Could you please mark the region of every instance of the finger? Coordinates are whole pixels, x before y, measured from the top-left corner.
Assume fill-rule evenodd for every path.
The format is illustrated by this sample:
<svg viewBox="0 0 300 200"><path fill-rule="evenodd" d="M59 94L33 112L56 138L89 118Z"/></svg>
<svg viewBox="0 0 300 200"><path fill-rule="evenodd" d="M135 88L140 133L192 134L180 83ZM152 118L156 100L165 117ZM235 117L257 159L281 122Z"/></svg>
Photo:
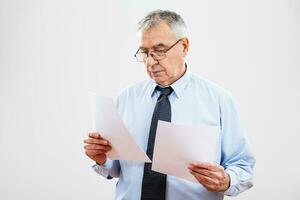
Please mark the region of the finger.
<svg viewBox="0 0 300 200"><path fill-rule="evenodd" d="M207 169L205 170L217 171L218 169L218 165L214 163L208 163L202 162L196 161L198 162L194 162L189 165L189 167L194 168Z"/></svg>
<svg viewBox="0 0 300 200"><path fill-rule="evenodd" d="M206 186L209 186L215 184L215 183L214 179L213 179L209 177L198 173L193 171L190 171L191 174L194 175L195 178L202 184Z"/></svg>
<svg viewBox="0 0 300 200"><path fill-rule="evenodd" d="M101 150L108 151L112 149L111 146L105 146L101 145L89 144L90 145L86 145L83 147L87 150Z"/></svg>
<svg viewBox="0 0 300 200"><path fill-rule="evenodd" d="M85 139L84 142L84 143L91 144L107 145L109 145L109 142L107 140L101 139L87 138L89 139Z"/></svg>
<svg viewBox="0 0 300 200"><path fill-rule="evenodd" d="M189 164L188 169L200 174L207 176L216 180L220 180L224 178L225 172L223 167L218 165L215 166L210 169L200 168L198 166L190 165Z"/></svg>
<svg viewBox="0 0 300 200"><path fill-rule="evenodd" d="M196 173L200 174L204 176L207 176L213 178L217 177L217 172L205 169L199 168L192 168L191 170Z"/></svg>
<svg viewBox="0 0 300 200"><path fill-rule="evenodd" d="M100 132L93 131L91 132L89 132L88 136L92 138L99 139L101 139L102 138L100 134L98 133Z"/></svg>
<svg viewBox="0 0 300 200"><path fill-rule="evenodd" d="M108 153L106 152L108 151L98 150L87 150L85 151L86 155L90 156L94 156L104 154Z"/></svg>

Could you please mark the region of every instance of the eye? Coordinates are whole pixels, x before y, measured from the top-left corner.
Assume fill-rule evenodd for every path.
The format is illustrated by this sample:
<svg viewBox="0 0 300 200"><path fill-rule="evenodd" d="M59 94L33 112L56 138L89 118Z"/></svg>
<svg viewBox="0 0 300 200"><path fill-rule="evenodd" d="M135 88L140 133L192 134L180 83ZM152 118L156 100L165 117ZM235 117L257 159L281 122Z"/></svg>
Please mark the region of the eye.
<svg viewBox="0 0 300 200"><path fill-rule="evenodd" d="M165 51L165 49L158 49L156 50L155 51L155 52L162 53L166 52Z"/></svg>
<svg viewBox="0 0 300 200"><path fill-rule="evenodd" d="M148 55L148 53L147 52L139 51L141 52L136 52L138 53L135 55L140 56L144 57Z"/></svg>
<svg viewBox="0 0 300 200"><path fill-rule="evenodd" d="M159 50L156 50L152 53L154 53L159 56L161 56L165 54L165 50L161 50L163 49Z"/></svg>

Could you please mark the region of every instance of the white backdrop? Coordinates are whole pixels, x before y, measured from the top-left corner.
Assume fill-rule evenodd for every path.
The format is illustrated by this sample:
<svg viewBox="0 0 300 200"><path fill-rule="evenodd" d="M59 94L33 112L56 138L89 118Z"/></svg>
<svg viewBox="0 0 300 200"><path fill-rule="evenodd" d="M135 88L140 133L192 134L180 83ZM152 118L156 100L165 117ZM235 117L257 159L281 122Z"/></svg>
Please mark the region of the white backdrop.
<svg viewBox="0 0 300 200"><path fill-rule="evenodd" d="M114 97L123 87L146 77L145 69L140 63L136 63L133 56L138 46L136 32L136 23L148 12L157 8L174 10L182 15L188 27L191 46L187 62L192 71L223 86L233 93L243 121L244 126L257 159L255 186L235 199L251 200L255 199L292 200L300 199L299 121L300 83L300 0L281 0L175 1L152 1L130 0L126 1L58 0L0 0L0 199L5 200L112 199L114 195L115 181L107 181L92 171L89 159L84 155L83 142L90 125L87 91L91 90L101 94Z"/></svg>

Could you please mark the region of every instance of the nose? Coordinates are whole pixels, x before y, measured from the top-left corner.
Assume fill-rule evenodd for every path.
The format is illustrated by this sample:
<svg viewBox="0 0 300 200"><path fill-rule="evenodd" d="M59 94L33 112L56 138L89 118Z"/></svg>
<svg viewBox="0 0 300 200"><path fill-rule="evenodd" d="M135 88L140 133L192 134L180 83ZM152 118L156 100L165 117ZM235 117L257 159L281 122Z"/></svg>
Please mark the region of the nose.
<svg viewBox="0 0 300 200"><path fill-rule="evenodd" d="M148 65L148 67L151 66L152 66L158 63L158 61L153 58L151 53L149 54L148 55L148 56L145 61L147 67Z"/></svg>

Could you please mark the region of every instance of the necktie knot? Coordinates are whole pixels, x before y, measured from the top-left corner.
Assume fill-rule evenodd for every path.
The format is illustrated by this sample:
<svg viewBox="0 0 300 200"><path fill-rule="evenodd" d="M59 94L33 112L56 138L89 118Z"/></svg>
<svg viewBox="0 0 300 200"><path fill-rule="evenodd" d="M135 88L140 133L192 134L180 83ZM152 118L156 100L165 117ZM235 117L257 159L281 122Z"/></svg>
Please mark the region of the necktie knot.
<svg viewBox="0 0 300 200"><path fill-rule="evenodd" d="M164 87L156 86L156 90L160 91L161 93L161 95L169 96L173 91L172 87Z"/></svg>

